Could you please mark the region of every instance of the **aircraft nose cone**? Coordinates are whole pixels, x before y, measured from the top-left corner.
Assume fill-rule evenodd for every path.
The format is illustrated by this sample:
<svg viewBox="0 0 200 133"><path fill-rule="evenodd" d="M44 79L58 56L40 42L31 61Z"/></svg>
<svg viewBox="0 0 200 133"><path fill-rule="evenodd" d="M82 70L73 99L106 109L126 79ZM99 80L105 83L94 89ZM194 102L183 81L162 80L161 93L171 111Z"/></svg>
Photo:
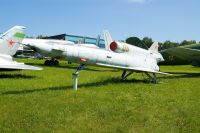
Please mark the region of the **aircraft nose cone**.
<svg viewBox="0 0 200 133"><path fill-rule="evenodd" d="M165 61L162 55L160 53L157 58L157 62L161 62Z"/></svg>
<svg viewBox="0 0 200 133"><path fill-rule="evenodd" d="M165 61L163 57L162 56L161 61Z"/></svg>

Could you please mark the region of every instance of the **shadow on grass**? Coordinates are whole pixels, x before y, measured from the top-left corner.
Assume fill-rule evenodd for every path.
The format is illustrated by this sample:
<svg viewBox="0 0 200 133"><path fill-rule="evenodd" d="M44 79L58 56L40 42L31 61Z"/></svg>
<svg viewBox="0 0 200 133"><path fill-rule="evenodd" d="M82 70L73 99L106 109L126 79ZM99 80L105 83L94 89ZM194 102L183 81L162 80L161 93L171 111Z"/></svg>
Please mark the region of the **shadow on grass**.
<svg viewBox="0 0 200 133"><path fill-rule="evenodd" d="M97 69L91 68L87 68L87 65L86 68L85 67L83 71L89 71L102 72L117 72L121 70L116 69ZM57 67L70 69L76 70L78 66L59 66Z"/></svg>
<svg viewBox="0 0 200 133"><path fill-rule="evenodd" d="M31 79L36 77L34 76L29 76L21 74L0 74L0 79L14 78L18 78L27 79Z"/></svg>
<svg viewBox="0 0 200 133"><path fill-rule="evenodd" d="M174 75L171 76L167 76L159 77L161 79L170 79L183 78L196 78L200 77L200 73L185 72L184 72L166 72Z"/></svg>
<svg viewBox="0 0 200 133"><path fill-rule="evenodd" d="M85 83L78 85L79 90L80 89L86 87L95 87L93 88L106 85L111 84L121 84L136 83L148 83L143 80L141 80L133 79L124 81L120 81L119 78L110 78L112 79L108 79L101 81L89 83ZM49 91L55 91L64 90L73 89L73 85L69 85L69 86L52 87L48 88L36 89L18 90L14 91L6 91L1 93L1 95L19 94L28 94L36 92Z"/></svg>
<svg viewBox="0 0 200 133"><path fill-rule="evenodd" d="M94 88L111 84L124 84L135 83L139 83L152 84L147 81L148 80L143 79L139 80L140 79L133 79L122 81L119 80L119 78L109 78L107 79L95 82L79 84L78 87L79 89L83 88L92 87ZM24 90L8 91L2 92L1 95L19 94L28 94L37 92L48 91L55 91L73 89L73 84L72 84L68 86L63 86L51 87L39 89L30 89ZM200 73L196 73L182 72L173 72L173 74L182 74L184 75L179 75L167 76L159 77L159 79L169 79L186 78L191 78L200 77ZM27 76L23 75L21 75L22 77L25 76L26 79L27 77ZM171 71L170 73L172 73ZM32 78L31 76L30 78ZM29 78L29 75L28 77Z"/></svg>

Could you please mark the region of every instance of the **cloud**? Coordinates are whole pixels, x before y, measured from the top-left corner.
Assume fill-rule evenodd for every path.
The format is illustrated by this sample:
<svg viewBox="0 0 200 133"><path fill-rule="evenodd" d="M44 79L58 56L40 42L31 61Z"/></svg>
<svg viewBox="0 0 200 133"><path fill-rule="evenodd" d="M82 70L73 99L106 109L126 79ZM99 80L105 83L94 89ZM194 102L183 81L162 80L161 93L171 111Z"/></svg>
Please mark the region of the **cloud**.
<svg viewBox="0 0 200 133"><path fill-rule="evenodd" d="M144 3L146 1L144 0L128 0L128 2L133 3Z"/></svg>
<svg viewBox="0 0 200 133"><path fill-rule="evenodd" d="M143 3L150 2L152 0L128 0L129 3L138 3L142 4Z"/></svg>

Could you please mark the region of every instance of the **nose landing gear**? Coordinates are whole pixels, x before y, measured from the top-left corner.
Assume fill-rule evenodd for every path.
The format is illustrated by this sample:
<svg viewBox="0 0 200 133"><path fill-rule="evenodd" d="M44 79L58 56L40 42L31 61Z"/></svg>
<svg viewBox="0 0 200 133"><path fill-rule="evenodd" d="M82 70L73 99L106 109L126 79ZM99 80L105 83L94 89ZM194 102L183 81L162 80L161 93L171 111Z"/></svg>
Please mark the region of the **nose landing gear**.
<svg viewBox="0 0 200 133"><path fill-rule="evenodd" d="M86 64L81 64L72 75L73 75L74 85L74 90L76 91L77 90L78 80L78 76L80 71L84 69L85 65Z"/></svg>

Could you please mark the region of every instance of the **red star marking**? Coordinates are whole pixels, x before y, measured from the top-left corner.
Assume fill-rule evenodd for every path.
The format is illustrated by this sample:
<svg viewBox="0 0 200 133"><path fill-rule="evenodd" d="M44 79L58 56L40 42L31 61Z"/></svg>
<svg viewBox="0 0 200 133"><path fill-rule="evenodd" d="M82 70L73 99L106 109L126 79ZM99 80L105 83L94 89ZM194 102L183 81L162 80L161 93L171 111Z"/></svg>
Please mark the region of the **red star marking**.
<svg viewBox="0 0 200 133"><path fill-rule="evenodd" d="M13 46L13 43L15 43L11 40L7 42L10 44L8 45Z"/></svg>

